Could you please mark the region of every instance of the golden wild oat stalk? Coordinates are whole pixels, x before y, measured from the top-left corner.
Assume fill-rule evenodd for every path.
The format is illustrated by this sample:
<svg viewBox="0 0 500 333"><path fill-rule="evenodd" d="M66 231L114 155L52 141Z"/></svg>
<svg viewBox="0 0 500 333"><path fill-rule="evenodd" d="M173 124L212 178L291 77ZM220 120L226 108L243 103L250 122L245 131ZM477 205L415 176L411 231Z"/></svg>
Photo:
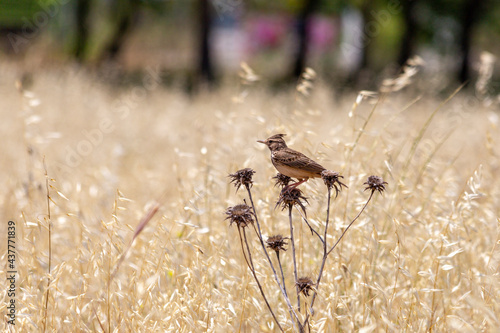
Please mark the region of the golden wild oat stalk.
<svg viewBox="0 0 500 333"><path fill-rule="evenodd" d="M456 87L437 87L418 74L411 77L412 84L396 92L386 92L374 111L370 100L361 99L349 118L356 95L347 93L335 101L318 72L313 86L298 104L296 91L279 93L266 89L264 75L250 87L236 84L190 98L176 89L153 88L136 95L141 86L119 89L109 87L96 77L74 69L40 69L32 73L33 85L24 89L22 100L13 85L20 73L14 64L1 63L3 85L0 94L3 138L0 180L2 184L0 236L6 235L6 221L16 220L17 289L16 327L1 322L2 332L39 332L46 321L46 332L273 332L280 331L243 256L237 225L222 221L225 208L245 203L235 199L245 197L249 207L256 207L258 221L245 227L256 274L278 322L285 332L298 331L297 316L313 332L426 332L495 332L500 330L500 161L500 121L496 95L478 99L464 88L439 108L446 96L434 94L439 89L449 96ZM307 200L307 226L300 208L292 211L298 278L308 277L313 281L308 296L301 294L301 313L297 309L295 281L287 210L274 209L281 188L273 186L275 172L263 148L255 140L271 133L289 133L289 143L328 168L338 171L346 185L332 202L328 219L326 186L320 178L299 186ZM248 167L254 169L251 201L245 185L235 194L226 174ZM377 174L389 183L381 196L378 189L356 222L347 227L363 207L373 190L364 190L370 174ZM49 177L51 234L50 256L47 217L47 197L43 156ZM325 246L311 228L327 241L327 253L346 229L346 234L328 256L317 286ZM131 243L140 222L159 199L158 211ZM0 314L4 316L8 298L5 278L0 283ZM284 244L277 243L280 265L269 242L276 235L283 235ZM108 295L108 280L129 244L130 248L114 275ZM6 259L6 248L0 245L0 258ZM286 290L292 311L282 294ZM245 97L234 101L244 88ZM272 259L266 258L261 241ZM5 276L5 265L0 265L0 273ZM323 232L328 220L328 233Z"/></svg>

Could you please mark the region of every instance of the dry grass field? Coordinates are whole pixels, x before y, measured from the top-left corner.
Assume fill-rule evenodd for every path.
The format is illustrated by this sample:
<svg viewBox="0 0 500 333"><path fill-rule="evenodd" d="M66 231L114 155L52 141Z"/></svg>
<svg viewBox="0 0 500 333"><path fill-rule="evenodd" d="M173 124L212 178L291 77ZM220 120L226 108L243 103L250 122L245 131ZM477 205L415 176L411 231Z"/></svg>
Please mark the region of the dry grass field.
<svg viewBox="0 0 500 333"><path fill-rule="evenodd" d="M363 185L369 175L380 175L388 184L383 194L377 193L328 258L310 321L310 332L500 332L500 140L498 103L487 103L464 89L448 100L457 86L438 96L418 86L361 100L353 93L336 98L321 80L315 81L308 97L298 91L274 92L257 82L249 86L237 83L191 97L177 90L158 85L156 69L150 67L141 84L118 89L76 69L36 71L33 87L17 90L15 83L21 73L14 66L2 65L0 83L1 143L1 270L0 295L1 331L16 332L279 332L244 259L236 226L224 218L226 209L249 199L244 188L237 192L227 175L245 167L254 168L252 193L263 235L288 234L288 212L275 207L280 188L274 186L275 170L270 161L269 150L255 141L277 133L286 133L289 146L317 159L326 168L340 172L347 187L332 201L328 242L332 244L363 206L370 193ZM290 315L254 232L247 233L259 280L284 331L294 331ZM322 245L293 209L299 275L317 278L322 256ZM16 326L7 324L8 285L7 276L7 221L16 223ZM307 216L313 226L321 229L326 219L327 189L320 178L300 186L308 199ZM281 257L290 299L295 299L292 255L289 245ZM134 236L137 226L153 207L159 208L122 257Z"/></svg>

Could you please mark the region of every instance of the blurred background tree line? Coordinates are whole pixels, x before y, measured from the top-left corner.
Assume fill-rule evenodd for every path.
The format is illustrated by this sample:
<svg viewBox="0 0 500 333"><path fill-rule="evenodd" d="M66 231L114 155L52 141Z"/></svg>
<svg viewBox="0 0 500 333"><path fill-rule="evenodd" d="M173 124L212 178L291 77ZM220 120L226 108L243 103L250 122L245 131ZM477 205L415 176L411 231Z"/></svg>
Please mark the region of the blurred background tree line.
<svg viewBox="0 0 500 333"><path fill-rule="evenodd" d="M270 80L276 82L295 82L306 66L313 68L335 86L364 86L373 84L380 73L395 71L411 56L419 53L435 73L462 82L470 80L481 50L496 54L500 50L500 1L492 0L254 0L249 1L237 0L0 0L0 31L1 59L21 62L24 66L56 65L62 62L77 62L86 68L96 69L113 66L126 73L143 70L146 66L161 66L168 80L184 81L186 87L195 87L201 82L215 84L237 71L242 60Z"/></svg>

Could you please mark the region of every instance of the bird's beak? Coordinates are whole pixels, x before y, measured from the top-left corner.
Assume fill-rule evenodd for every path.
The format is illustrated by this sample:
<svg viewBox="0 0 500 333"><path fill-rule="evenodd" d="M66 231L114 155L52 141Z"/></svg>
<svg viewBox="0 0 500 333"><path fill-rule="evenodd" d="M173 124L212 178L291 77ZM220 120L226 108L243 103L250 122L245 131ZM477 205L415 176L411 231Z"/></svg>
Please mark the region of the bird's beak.
<svg viewBox="0 0 500 333"><path fill-rule="evenodd" d="M257 140L257 142L264 144L266 144L266 142L262 140Z"/></svg>

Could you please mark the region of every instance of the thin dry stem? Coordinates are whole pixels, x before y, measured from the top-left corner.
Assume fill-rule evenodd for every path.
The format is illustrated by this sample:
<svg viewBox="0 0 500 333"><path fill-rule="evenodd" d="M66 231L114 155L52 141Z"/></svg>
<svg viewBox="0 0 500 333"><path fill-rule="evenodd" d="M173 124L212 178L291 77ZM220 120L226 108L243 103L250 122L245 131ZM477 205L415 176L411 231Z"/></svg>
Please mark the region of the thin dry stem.
<svg viewBox="0 0 500 333"><path fill-rule="evenodd" d="M280 257L280 256L279 252L276 252L277 259L280 270L282 281L284 292L286 296L287 298L288 296L286 288L285 279L281 262Z"/></svg>
<svg viewBox="0 0 500 333"><path fill-rule="evenodd" d="M375 191L371 191L370 195L367 201L360 211L356 216L350 223L343 232L337 241L328 252L329 255L335 248L339 243L348 230L355 221L356 221L367 206L373 196L373 195Z"/></svg>
<svg viewBox="0 0 500 333"><path fill-rule="evenodd" d="M331 189L332 188L328 187L327 213L324 232L323 253L322 261L321 264L317 280L313 294L310 306L310 310L311 314L315 314L314 313L313 307L317 292L323 273L326 262L329 252L327 252L327 237L329 221L330 214L331 198ZM306 319L305 323L308 320Z"/></svg>
<svg viewBox="0 0 500 333"><path fill-rule="evenodd" d="M130 249L136 238L141 232L144 228L151 220L157 212L160 207L160 203L154 203L153 205L143 217L138 224L134 232L132 239L125 250L122 254L111 275L111 280L114 278L119 268L123 262L126 257L127 254Z"/></svg>
<svg viewBox="0 0 500 333"><path fill-rule="evenodd" d="M463 87L468 83L465 82L459 86L449 97L438 105L428 118L420 130L417 136L413 142L407 157L406 162L403 167L402 172L401 180L403 181L405 180L409 165L412 160L418 146L422 139L424 135L438 111L449 101L459 92L461 91Z"/></svg>
<svg viewBox="0 0 500 333"><path fill-rule="evenodd" d="M246 187L254 214L255 220L254 228L261 244L263 250L267 260L272 270L275 280L279 287L290 310L293 314L298 323L299 322L299 318L294 309L283 286L281 284L275 268L270 258L265 245L262 235L258 218L253 200L250 188ZM295 318L291 318L293 323L294 319ZM255 228L256 224L256 230Z"/></svg>
<svg viewBox="0 0 500 333"><path fill-rule="evenodd" d="M433 292L432 295L431 311L431 315L429 320L428 333L432 333L434 327L434 323L437 304L436 306L436 292ZM435 264L433 290L435 291L437 288L437 284L440 265L440 261L439 258L435 258ZM439 255L438 257L442 255L443 251L444 243L443 239L441 239L441 244L440 248Z"/></svg>
<svg viewBox="0 0 500 333"><path fill-rule="evenodd" d="M257 284L261 294L273 318L281 331L284 332L269 303L261 285L256 273L247 239L246 235L245 228L238 226L238 230L243 253L246 262ZM246 251L246 255L243 247L243 243L245 244L247 252ZM243 239L241 233L241 229L243 229Z"/></svg>
<svg viewBox="0 0 500 333"><path fill-rule="evenodd" d="M454 127L453 129L449 131L447 135L440 141L429 155L425 162L423 164L416 178L415 183L415 188L419 183L420 185L423 176L427 168L430 164L433 158L442 146L455 131L456 130Z"/></svg>
<svg viewBox="0 0 500 333"><path fill-rule="evenodd" d="M95 316L99 324L99 325L103 332L105 332L105 329L97 313L93 304L92 305L92 309Z"/></svg>
<svg viewBox="0 0 500 333"><path fill-rule="evenodd" d="M382 102L386 94L381 94L372 108L367 118L359 131L354 143L348 152L348 163L347 174L346 179L349 179L351 174L352 158L355 150L362 136L365 132L365 130L374 113L377 108ZM350 192L347 190L344 210L344 214L343 218L346 219L347 209L347 205L349 201Z"/></svg>
<svg viewBox="0 0 500 333"><path fill-rule="evenodd" d="M46 192L47 204L47 210L48 232L48 252L49 250L48 259L48 278L45 297L43 327L43 332L45 332L47 319L48 305L50 290L51 277L50 276L51 272L52 250L52 245L51 228L52 224L51 219L50 200L51 201L49 185L49 179L46 165L45 160L45 155L43 158L43 162L45 177Z"/></svg>
<svg viewBox="0 0 500 333"><path fill-rule="evenodd" d="M294 280L296 285L297 297L297 308L300 313L301 308L300 303L300 294L298 285L296 284L298 280L297 265L295 246L295 240L293 231L292 214L292 210L293 206L289 203L289 220L290 236L292 248L292 254L294 270Z"/></svg>

